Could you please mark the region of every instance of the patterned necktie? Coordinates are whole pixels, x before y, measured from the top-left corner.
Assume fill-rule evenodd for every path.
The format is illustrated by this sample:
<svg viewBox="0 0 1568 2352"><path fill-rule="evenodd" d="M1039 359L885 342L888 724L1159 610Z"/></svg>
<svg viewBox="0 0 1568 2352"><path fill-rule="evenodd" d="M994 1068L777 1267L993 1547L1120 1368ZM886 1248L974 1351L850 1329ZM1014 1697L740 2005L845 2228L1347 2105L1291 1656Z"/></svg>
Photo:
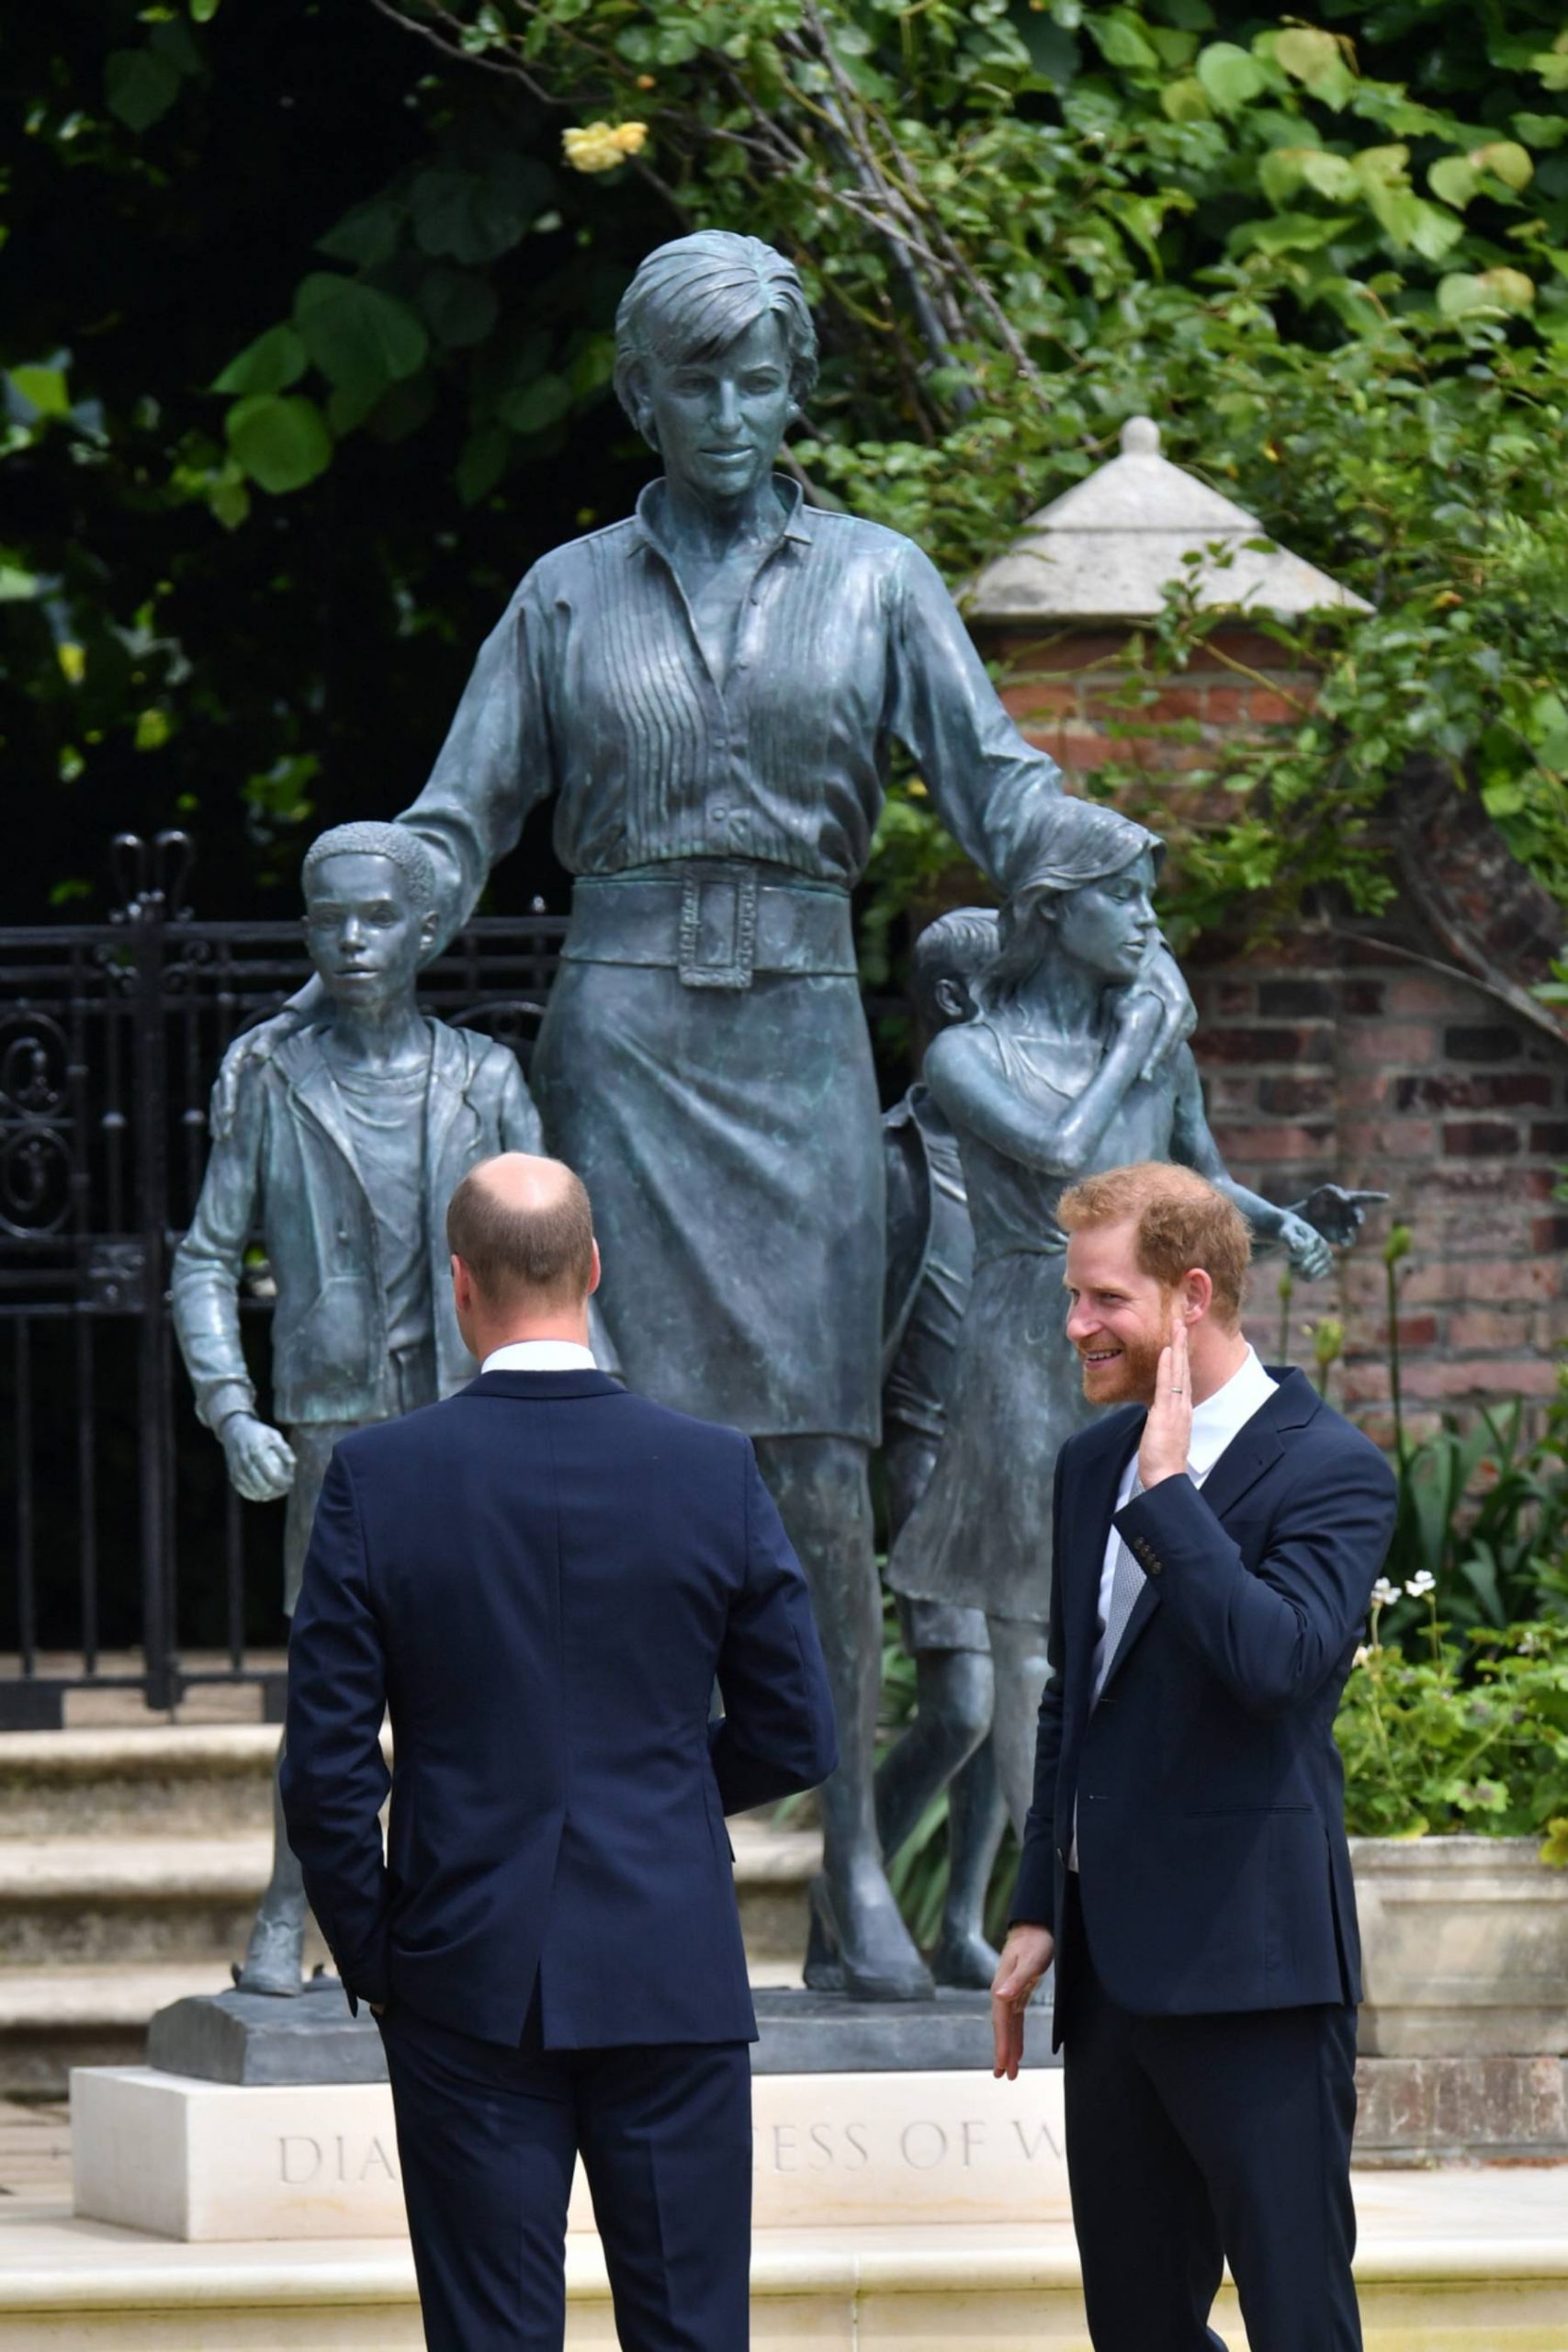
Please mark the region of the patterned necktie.
<svg viewBox="0 0 1568 2352"><path fill-rule="evenodd" d="M1106 1619L1101 1629L1095 1660L1091 1707L1099 1702L1104 1684L1146 1577L1124 1542L1118 1533L1116 1560ZM1144 1491L1135 1468L1128 1502Z"/></svg>

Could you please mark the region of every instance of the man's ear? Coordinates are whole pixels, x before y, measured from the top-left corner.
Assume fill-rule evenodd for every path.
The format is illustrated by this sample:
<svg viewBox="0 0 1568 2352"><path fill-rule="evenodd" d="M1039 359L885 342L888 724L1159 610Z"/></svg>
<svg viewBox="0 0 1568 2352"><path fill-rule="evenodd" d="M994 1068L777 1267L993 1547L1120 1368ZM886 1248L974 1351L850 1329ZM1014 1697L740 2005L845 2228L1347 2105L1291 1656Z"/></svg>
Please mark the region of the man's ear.
<svg viewBox="0 0 1568 2352"><path fill-rule="evenodd" d="M434 948L438 932L438 914L434 909L429 909L422 918L419 929L419 941L422 956L428 956Z"/></svg>
<svg viewBox="0 0 1568 2352"><path fill-rule="evenodd" d="M602 1261L598 1245L596 1239L592 1245L592 1274L588 1288L587 1295L592 1296L599 1288L602 1277Z"/></svg>
<svg viewBox="0 0 1568 2352"><path fill-rule="evenodd" d="M455 1305L458 1313L467 1314L472 1303L473 1292L471 1277L464 1261L454 1253L450 1259Z"/></svg>
<svg viewBox="0 0 1568 2352"><path fill-rule="evenodd" d="M1209 1313L1213 1298L1213 1280L1204 1269L1191 1269L1184 1277L1181 1288L1180 1309L1184 1320L1190 1327L1203 1319Z"/></svg>
<svg viewBox="0 0 1568 2352"><path fill-rule="evenodd" d="M967 991L963 983L949 977L937 980L933 992L938 1006L949 1021L956 1023L967 1018L972 1008Z"/></svg>

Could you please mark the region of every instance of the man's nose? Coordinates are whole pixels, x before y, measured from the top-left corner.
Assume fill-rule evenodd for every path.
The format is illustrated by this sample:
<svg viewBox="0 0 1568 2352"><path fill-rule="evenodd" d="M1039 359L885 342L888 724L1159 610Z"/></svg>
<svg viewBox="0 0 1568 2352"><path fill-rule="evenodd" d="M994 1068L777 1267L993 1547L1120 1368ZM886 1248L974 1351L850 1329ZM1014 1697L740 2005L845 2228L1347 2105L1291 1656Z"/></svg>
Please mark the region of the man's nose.
<svg viewBox="0 0 1568 2352"><path fill-rule="evenodd" d="M364 935L364 925L357 917L350 916L344 919L341 933L342 944L346 949L356 946L362 942Z"/></svg>
<svg viewBox="0 0 1568 2352"><path fill-rule="evenodd" d="M1089 1337L1096 1327L1092 1317L1080 1303L1070 1306L1066 1325L1066 1336L1071 1343L1077 1345Z"/></svg>

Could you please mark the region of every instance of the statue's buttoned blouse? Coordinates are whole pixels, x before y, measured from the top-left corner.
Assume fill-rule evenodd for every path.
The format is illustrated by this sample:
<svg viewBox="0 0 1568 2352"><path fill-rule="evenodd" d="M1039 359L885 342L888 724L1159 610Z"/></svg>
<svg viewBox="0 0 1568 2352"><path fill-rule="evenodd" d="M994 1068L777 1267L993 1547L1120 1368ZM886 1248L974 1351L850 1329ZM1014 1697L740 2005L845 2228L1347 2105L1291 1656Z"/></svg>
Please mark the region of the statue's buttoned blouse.
<svg viewBox="0 0 1568 2352"><path fill-rule="evenodd" d="M779 480L779 527L761 548L723 684L709 671L662 533L663 482L645 490L633 518L552 550L529 571L482 650L427 786L406 816L438 854L448 932L469 913L491 865L515 844L529 808L552 792L559 796L554 839L558 857L575 875L608 876L672 859L739 858L789 869L807 880L850 889L864 870L886 784L890 738L909 747L942 820L981 868L993 873L1022 799L1061 785L1055 763L1023 742L1003 708L936 569L912 542L870 521L805 508L797 484Z"/></svg>

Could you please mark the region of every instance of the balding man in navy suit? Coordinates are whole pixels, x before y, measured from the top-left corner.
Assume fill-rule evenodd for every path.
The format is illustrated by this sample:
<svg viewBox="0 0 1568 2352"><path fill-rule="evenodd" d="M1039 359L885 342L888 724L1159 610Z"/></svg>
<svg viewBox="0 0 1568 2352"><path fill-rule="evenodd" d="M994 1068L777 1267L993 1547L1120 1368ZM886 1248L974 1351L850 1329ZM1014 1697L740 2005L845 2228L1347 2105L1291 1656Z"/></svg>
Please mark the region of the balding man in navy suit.
<svg viewBox="0 0 1568 2352"><path fill-rule="evenodd" d="M1350 2266L1356 2231L1349 2180L1359 1957L1334 1718L1394 1521L1395 1482L1380 1451L1323 1402L1301 1373L1264 1368L1239 1329L1250 1237L1235 1206L1191 1170L1151 1163L1091 1177L1063 1197L1069 1338L1080 1352L1089 1400L1120 1407L1069 1441L1057 1461L1049 1681L1041 1708L1033 1797L993 2002L997 2074L1017 2075L1028 1998L1055 1956L1056 2038L1064 2049L1067 2166L1095 2352L1224 2352L1208 2315L1228 2258L1253 2352L1357 2352L1362 2341Z"/></svg>
<svg viewBox="0 0 1568 2352"><path fill-rule="evenodd" d="M448 1217L457 1318L481 1374L446 1402L344 1439L327 1470L291 1636L284 1800L291 1844L352 2003L369 2003L384 2035L427 2344L432 2352L558 2352L564 2335L564 2236L574 2162L584 2160L626 2352L743 2352L747 2343L751 2143L749 2043L756 2034L723 1815L816 1785L836 1763L831 1700L804 1580L745 1436L651 1405L597 1371L588 1343L587 1302L599 1272L587 1194L560 1164L510 1153L476 1168L455 1193ZM395 1752L386 1857L377 1817L389 1785L378 1738L389 1708Z"/></svg>

